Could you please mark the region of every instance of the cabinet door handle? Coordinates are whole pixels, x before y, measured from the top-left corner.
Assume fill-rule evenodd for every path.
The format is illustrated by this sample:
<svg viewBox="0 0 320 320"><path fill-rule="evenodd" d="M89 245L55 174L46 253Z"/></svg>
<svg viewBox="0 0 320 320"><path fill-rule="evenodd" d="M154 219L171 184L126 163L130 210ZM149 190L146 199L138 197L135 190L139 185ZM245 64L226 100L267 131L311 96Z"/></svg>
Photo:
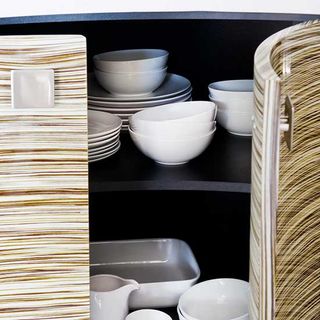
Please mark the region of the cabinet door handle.
<svg viewBox="0 0 320 320"><path fill-rule="evenodd" d="M289 151L293 151L293 144L294 124L294 113L295 111L294 106L290 97L291 96L286 96L285 101L285 105L284 114L285 115L280 118L280 130L284 132L284 138L288 147Z"/></svg>

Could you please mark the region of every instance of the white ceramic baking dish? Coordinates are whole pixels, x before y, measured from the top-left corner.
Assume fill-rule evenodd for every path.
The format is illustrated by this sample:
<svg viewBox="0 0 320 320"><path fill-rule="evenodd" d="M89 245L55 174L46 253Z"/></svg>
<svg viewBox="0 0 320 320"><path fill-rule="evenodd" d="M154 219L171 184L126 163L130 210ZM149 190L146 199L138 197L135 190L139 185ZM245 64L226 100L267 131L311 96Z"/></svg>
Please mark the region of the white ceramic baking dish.
<svg viewBox="0 0 320 320"><path fill-rule="evenodd" d="M159 308L176 306L181 295L197 281L200 275L200 270L196 260L189 246L184 241L176 239L146 239L142 240L115 241L101 242L90 242L90 271L91 275L100 274L113 274L124 278L136 280L140 285L140 289L132 293L130 300L130 308L134 309L139 308Z"/></svg>

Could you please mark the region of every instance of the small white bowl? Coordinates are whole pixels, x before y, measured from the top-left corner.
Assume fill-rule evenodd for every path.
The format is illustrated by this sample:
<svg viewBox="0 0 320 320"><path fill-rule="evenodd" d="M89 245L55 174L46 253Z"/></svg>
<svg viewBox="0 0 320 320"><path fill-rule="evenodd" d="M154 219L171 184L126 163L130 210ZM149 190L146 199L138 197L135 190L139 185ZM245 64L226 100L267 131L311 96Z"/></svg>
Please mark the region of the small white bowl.
<svg viewBox="0 0 320 320"><path fill-rule="evenodd" d="M133 130L139 132L143 132L144 130L152 130L153 127L169 126L173 126L177 123L183 123L187 122L188 126L196 122L211 122L215 120L217 110L216 106L213 102L203 101L188 101L186 102L181 102L164 105L157 107L149 108L134 114L130 119L130 123ZM145 128L149 126L149 129Z"/></svg>
<svg viewBox="0 0 320 320"><path fill-rule="evenodd" d="M95 69L95 75L100 85L106 90L117 96L138 96L145 95L149 94L160 86L165 78L167 67L162 69L147 72L123 73L119 73L103 72Z"/></svg>
<svg viewBox="0 0 320 320"><path fill-rule="evenodd" d="M254 101L253 87L254 83L253 80L229 80L227 81L222 81L211 83L208 87L210 94L209 98L218 105L218 109L225 110L230 110L238 112L249 112L253 113Z"/></svg>
<svg viewBox="0 0 320 320"><path fill-rule="evenodd" d="M98 54L93 57L94 64L96 68L102 71L109 72L142 72L160 69L163 69L166 65L168 58L169 53L165 50L159 49L131 49L129 50L124 50L112 51Z"/></svg>
<svg viewBox="0 0 320 320"><path fill-rule="evenodd" d="M236 112L220 110L219 108L217 115L217 119L218 123L230 133L233 134L243 136L251 136L252 134L252 127L253 123L252 118L252 113L248 112Z"/></svg>
<svg viewBox="0 0 320 320"><path fill-rule="evenodd" d="M213 137L214 133L216 129L203 136L193 137L194 138L189 137L177 139L164 139L157 137L143 135L135 132L129 127L130 136L137 148L148 157L152 159L158 163L165 165L178 165L186 163L199 155L207 148L211 141Z"/></svg>
<svg viewBox="0 0 320 320"><path fill-rule="evenodd" d="M215 279L200 283L192 287L179 298L178 310L181 314L180 320L248 320L248 306L249 284L248 282L236 279Z"/></svg>
<svg viewBox="0 0 320 320"><path fill-rule="evenodd" d="M131 313L124 319L126 320L172 320L172 319L168 314L158 310L152 309L140 309L142 310L138 310Z"/></svg>

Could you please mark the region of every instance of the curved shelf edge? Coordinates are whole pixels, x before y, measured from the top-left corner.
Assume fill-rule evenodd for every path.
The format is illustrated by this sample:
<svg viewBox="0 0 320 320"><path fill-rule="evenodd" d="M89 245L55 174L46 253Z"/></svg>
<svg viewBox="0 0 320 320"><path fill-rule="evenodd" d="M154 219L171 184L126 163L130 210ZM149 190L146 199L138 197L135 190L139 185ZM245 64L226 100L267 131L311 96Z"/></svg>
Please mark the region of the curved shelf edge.
<svg viewBox="0 0 320 320"><path fill-rule="evenodd" d="M225 192L246 193L250 193L251 184L247 183L226 182L214 181L153 181L147 180L149 181L119 181L115 182L111 181L99 183L94 183L90 185L89 189L90 193L98 193L114 191L182 191L208 191Z"/></svg>
<svg viewBox="0 0 320 320"><path fill-rule="evenodd" d="M270 13L257 13L235 12L188 11L182 11L180 12L126 12L122 13L118 12L112 13L63 14L51 15L27 16L0 18L0 25L24 24L43 23L71 22L115 20L151 20L180 19L229 20L254 20L287 21L291 21L300 22L310 20L319 19L320 15L302 14Z"/></svg>

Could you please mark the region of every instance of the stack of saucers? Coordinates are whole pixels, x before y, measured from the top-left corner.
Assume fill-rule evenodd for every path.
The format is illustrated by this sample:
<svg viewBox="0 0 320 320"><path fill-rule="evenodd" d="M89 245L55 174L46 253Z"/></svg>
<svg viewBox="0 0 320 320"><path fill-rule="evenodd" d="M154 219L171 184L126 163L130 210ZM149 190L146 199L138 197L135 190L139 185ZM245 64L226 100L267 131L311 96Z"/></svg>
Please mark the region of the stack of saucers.
<svg viewBox="0 0 320 320"><path fill-rule="evenodd" d="M119 150L120 146L120 139L121 119L114 115L104 112L89 110L88 115L88 124L89 138L88 142L89 150L89 162L95 162L109 157L114 154Z"/></svg>
<svg viewBox="0 0 320 320"><path fill-rule="evenodd" d="M135 50L126 50L107 52L94 56L95 72L89 75L88 86L88 91L89 109L109 112L118 116L122 119L123 130L128 128L128 118L133 114L146 108L157 106L170 103L190 100L192 88L189 80L179 75L167 73L167 68L168 52L160 49L137 49Z"/></svg>

